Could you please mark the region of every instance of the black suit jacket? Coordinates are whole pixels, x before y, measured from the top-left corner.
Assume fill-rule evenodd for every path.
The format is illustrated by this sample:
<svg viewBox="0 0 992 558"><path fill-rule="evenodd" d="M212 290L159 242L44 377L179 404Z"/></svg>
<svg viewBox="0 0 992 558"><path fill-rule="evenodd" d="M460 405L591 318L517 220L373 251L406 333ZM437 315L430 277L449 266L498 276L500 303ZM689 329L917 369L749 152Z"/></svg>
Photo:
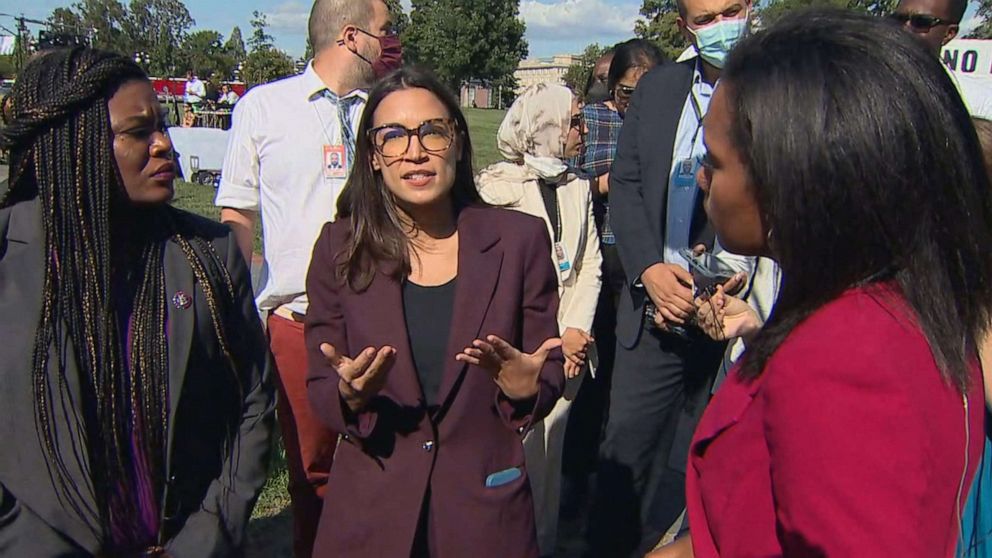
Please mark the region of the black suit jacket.
<svg viewBox="0 0 992 558"><path fill-rule="evenodd" d="M164 261L167 298L181 291L193 300L187 309L170 301L168 308L169 378L170 398L166 485L163 510L167 550L173 558L237 556L252 508L266 478L273 421L273 390L269 371L267 346L251 293L247 268L228 227L179 211L184 231L211 243L228 268L236 289L233 307L227 313L226 333L240 362L238 373L244 396L239 400L233 380L227 372L205 299L179 246L171 241L166 244ZM48 472L47 460L35 424L34 397L30 371L36 329L41 310L43 266L43 234L38 200L29 200L0 210L0 381L0 405L5 417L0 423L0 437L5 447L0 453L0 556L89 556L100 552L100 538L61 503ZM86 477L71 457L70 423L63 412L57 412L59 439L76 484L87 487ZM222 452L222 441L227 431L237 431L236 447L229 453ZM70 359L67 373L70 394L79 397L79 385Z"/></svg>
<svg viewBox="0 0 992 558"><path fill-rule="evenodd" d="M644 75L638 84L625 115L618 143L617 154L610 173L610 224L616 236L618 250L627 278L618 303L617 336L619 342L629 348L635 346L640 336L647 296L643 289L635 286L644 270L656 263L664 261L663 252L668 192L673 153L679 122L685 102L690 92L695 63L694 59L683 63L662 65ZM711 246L714 239L702 206L702 196L698 196L690 229L690 241L693 246L700 243Z"/></svg>

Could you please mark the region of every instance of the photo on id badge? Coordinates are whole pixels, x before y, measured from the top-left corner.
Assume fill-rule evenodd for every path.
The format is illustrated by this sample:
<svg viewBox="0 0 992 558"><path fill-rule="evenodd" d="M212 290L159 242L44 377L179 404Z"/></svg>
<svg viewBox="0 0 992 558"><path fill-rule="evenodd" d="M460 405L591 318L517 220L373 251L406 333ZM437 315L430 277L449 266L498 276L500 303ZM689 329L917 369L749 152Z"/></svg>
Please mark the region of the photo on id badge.
<svg viewBox="0 0 992 558"><path fill-rule="evenodd" d="M696 173L699 167L699 157L691 157L677 161L674 184L677 188L694 188L696 185Z"/></svg>
<svg viewBox="0 0 992 558"><path fill-rule="evenodd" d="M323 145L323 169L325 178L347 178L347 165L348 163L346 153L343 145Z"/></svg>

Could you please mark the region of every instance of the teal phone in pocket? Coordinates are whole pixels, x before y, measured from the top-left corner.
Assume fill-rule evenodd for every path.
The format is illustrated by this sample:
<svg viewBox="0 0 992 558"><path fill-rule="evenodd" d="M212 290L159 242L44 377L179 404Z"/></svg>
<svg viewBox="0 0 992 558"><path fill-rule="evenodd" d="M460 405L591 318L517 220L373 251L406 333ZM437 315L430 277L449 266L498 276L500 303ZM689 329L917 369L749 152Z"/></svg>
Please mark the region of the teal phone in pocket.
<svg viewBox="0 0 992 558"><path fill-rule="evenodd" d="M485 485L488 488L493 488L505 485L516 480L522 476L521 468L513 467L508 469L491 474L486 478Z"/></svg>

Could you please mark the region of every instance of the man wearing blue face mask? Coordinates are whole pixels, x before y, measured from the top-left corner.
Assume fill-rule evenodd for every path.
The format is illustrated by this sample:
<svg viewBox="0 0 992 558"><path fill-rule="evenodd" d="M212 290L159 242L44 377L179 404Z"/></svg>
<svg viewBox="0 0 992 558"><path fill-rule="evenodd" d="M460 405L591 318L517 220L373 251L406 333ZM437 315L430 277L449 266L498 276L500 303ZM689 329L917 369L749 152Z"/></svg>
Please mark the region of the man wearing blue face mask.
<svg viewBox="0 0 992 558"><path fill-rule="evenodd" d="M689 264L679 251L702 244L740 271L749 271L749 260L721 252L708 225L695 177L705 151L701 124L728 52L748 32L751 0L680 0L677 25L699 55L686 62L659 66L643 77L634 91L624 121L610 178L611 217L618 250L627 278L620 298L617 319L617 344L607 426L588 537L592 556L641 556L658 542L684 509L684 479L690 439L707 399L725 347L711 340L693 325L694 295Z"/></svg>

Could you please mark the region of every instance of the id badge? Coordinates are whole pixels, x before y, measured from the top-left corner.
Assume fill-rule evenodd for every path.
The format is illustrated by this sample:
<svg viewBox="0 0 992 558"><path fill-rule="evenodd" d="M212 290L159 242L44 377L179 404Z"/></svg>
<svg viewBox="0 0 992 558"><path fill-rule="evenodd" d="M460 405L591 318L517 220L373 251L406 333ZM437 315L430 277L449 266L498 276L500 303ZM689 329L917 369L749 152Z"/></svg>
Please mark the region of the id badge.
<svg viewBox="0 0 992 558"><path fill-rule="evenodd" d="M699 162L697 158L687 158L678 161L675 171L675 177L673 183L676 188L694 188L696 185L696 174L699 168Z"/></svg>
<svg viewBox="0 0 992 558"><path fill-rule="evenodd" d="M348 171L348 164L346 151L343 145L330 145L324 144L322 150L323 172L324 178L329 179L342 179L347 177Z"/></svg>
<svg viewBox="0 0 992 558"><path fill-rule="evenodd" d="M564 273L571 269L571 264L564 246L560 242L556 242L554 246L559 272Z"/></svg>

